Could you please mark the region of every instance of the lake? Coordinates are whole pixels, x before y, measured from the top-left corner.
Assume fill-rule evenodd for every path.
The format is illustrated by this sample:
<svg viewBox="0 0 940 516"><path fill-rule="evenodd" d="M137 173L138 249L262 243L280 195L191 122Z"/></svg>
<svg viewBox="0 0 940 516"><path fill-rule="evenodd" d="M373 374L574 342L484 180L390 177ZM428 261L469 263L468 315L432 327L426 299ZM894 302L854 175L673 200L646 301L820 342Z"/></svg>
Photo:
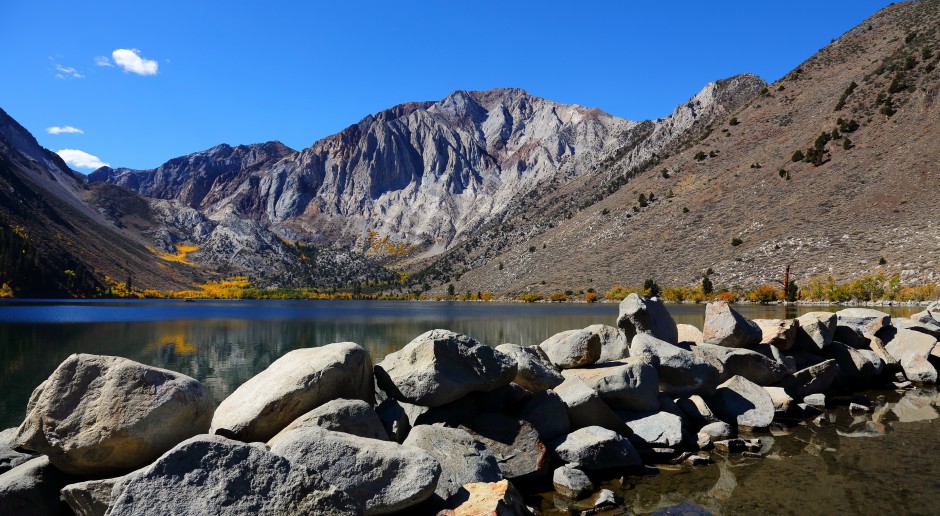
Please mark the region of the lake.
<svg viewBox="0 0 940 516"><path fill-rule="evenodd" d="M17 300L0 302L0 429L15 426L21 422L30 393L71 353L116 355L190 375L206 384L217 401L289 350L352 340L369 350L376 362L429 329L443 328L466 334L493 346L503 343L536 344L555 333L599 323L615 325L618 309L617 304L552 304L347 301L199 301L195 302L135 300ZM842 512L871 514L932 512L930 503L940 492L940 469L931 458L940 445L937 429L937 391L919 390L902 395L893 391L869 394L880 398L877 416L852 417L847 410L831 412L831 422L821 426L810 423L796 425L787 436L760 435L772 446L766 458L737 458L698 468L638 477L610 486L636 513L646 513L670 504L690 500L719 513L749 513L758 511L797 514ZM734 307L749 318L784 318L815 310L837 311L840 307L798 307L738 305ZM703 327L704 305L668 305L676 322ZM922 307L878 308L898 316L908 316ZM845 437L869 430L868 437Z"/></svg>

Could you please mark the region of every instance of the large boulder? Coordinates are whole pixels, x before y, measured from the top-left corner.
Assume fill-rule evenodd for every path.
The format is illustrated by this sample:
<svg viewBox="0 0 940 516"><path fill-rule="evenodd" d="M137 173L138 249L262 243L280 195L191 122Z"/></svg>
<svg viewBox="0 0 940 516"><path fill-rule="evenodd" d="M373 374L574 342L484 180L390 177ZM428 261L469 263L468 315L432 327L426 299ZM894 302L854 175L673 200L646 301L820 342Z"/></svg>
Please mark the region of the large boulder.
<svg viewBox="0 0 940 516"><path fill-rule="evenodd" d="M537 431L542 442L548 442L570 432L571 426L568 411L568 407L557 393L553 391L546 391L535 395L524 403L519 413L519 418L529 423Z"/></svg>
<svg viewBox="0 0 940 516"><path fill-rule="evenodd" d="M113 487L122 477L86 481L68 485L62 488L60 492L62 500L66 502L77 516L104 516L110 504Z"/></svg>
<svg viewBox="0 0 940 516"><path fill-rule="evenodd" d="M642 464L640 457L630 441L613 431L601 427L593 426L577 430L551 443L551 447L561 460L569 464L578 464L580 469L592 470L627 467Z"/></svg>
<svg viewBox="0 0 940 516"><path fill-rule="evenodd" d="M695 345L703 343L703 332L695 326L687 324L677 324L678 338L679 343L685 343Z"/></svg>
<svg viewBox="0 0 940 516"><path fill-rule="evenodd" d="M597 334L601 342L601 354L598 360L599 363L618 360L629 357L629 342L624 333L620 331L617 327L601 324L596 324L584 328L588 331Z"/></svg>
<svg viewBox="0 0 940 516"><path fill-rule="evenodd" d="M550 464L550 455L539 434L530 423L499 413L481 413L467 427L460 427L467 431L476 439L481 442L496 459L503 477L514 481L536 479L548 472Z"/></svg>
<svg viewBox="0 0 940 516"><path fill-rule="evenodd" d="M299 427L290 431L281 433L269 442L271 452L286 458L292 462L311 468L329 484L343 491L362 504L366 515L391 513L409 508L427 499L434 493L442 467L432 456L420 449L379 440L361 437L316 427Z"/></svg>
<svg viewBox="0 0 940 516"><path fill-rule="evenodd" d="M803 350L812 353L818 353L826 348L831 343L836 329L838 318L836 314L832 312L823 312L817 311L804 314L798 318L799 328L797 335L797 346Z"/></svg>
<svg viewBox="0 0 940 516"><path fill-rule="evenodd" d="M630 429L604 401L596 391L575 376L570 376L564 383L557 387L555 391L567 407L567 412L571 427L575 429L593 426L600 426L625 435L630 435Z"/></svg>
<svg viewBox="0 0 940 516"><path fill-rule="evenodd" d="M856 347L861 344L867 344L866 334L875 334L882 329L891 325L891 315L877 310L865 308L848 308L836 312L837 318L837 327L834 335L834 339Z"/></svg>
<svg viewBox="0 0 940 516"><path fill-rule="evenodd" d="M891 341L886 344L885 349L899 362L911 355L917 355L928 358L934 348L937 344L937 339L928 334L906 329L897 329Z"/></svg>
<svg viewBox="0 0 940 516"><path fill-rule="evenodd" d="M517 371L513 382L534 393L538 393L555 387L564 381L563 377L538 347L529 347L512 344L503 344L496 347L497 351L501 352L512 358L517 363Z"/></svg>
<svg viewBox="0 0 940 516"><path fill-rule="evenodd" d="M637 447L653 448L657 447L676 448L681 447L690 440L683 427L683 419L677 415L663 411L653 413L624 415L625 421L634 433L628 439Z"/></svg>
<svg viewBox="0 0 940 516"><path fill-rule="evenodd" d="M279 434L301 427L319 427L334 431L372 439L389 440L388 434L374 407L370 403L360 400L337 399L326 403L299 417L286 426Z"/></svg>
<svg viewBox="0 0 940 516"><path fill-rule="evenodd" d="M643 298L632 292L619 304L619 313L616 325L624 332L627 342L631 342L636 334L648 334L671 344L678 344L678 332L676 324L662 302L657 298Z"/></svg>
<svg viewBox="0 0 940 516"><path fill-rule="evenodd" d="M0 475L0 514L14 516L42 516L58 514L70 514L68 508L59 498L59 490L75 480L54 467L46 456L34 458L19 465Z"/></svg>
<svg viewBox="0 0 940 516"><path fill-rule="evenodd" d="M297 418L322 404L338 398L359 399L371 403L375 402L371 360L366 350L354 343L342 342L318 347L293 350L280 357L264 370L241 385L220 403L212 420L211 433L247 442L268 440Z"/></svg>
<svg viewBox="0 0 940 516"><path fill-rule="evenodd" d="M601 343L599 335L587 330L569 330L555 334L541 343L539 347L556 367L563 369L575 368L589 365L598 361L601 355Z"/></svg>
<svg viewBox="0 0 940 516"><path fill-rule="evenodd" d="M473 482L497 482L502 480L502 473L494 456L487 451L485 445L474 438L465 430L440 426L421 425L413 428L405 442L405 446L420 448L437 460L441 467L441 472L432 499L438 503L442 503L462 490L462 485Z"/></svg>
<svg viewBox="0 0 940 516"><path fill-rule="evenodd" d="M680 409L684 418L690 421L691 424L699 426L718 421L718 419L702 397L697 395L693 395L686 398L677 398L675 401L676 406Z"/></svg>
<svg viewBox="0 0 940 516"><path fill-rule="evenodd" d="M900 363L905 375L910 381L928 384L937 384L938 374L936 368L925 358L920 355L914 354L910 354L901 359Z"/></svg>
<svg viewBox="0 0 940 516"><path fill-rule="evenodd" d="M828 356L836 360L839 367L837 378L838 384L849 386L865 386L879 374L884 369L884 363L872 350L860 350L834 340L827 349Z"/></svg>
<svg viewBox="0 0 940 516"><path fill-rule="evenodd" d="M647 362L635 357L613 362L594 365L586 368L565 370L562 374L566 377L577 377L599 394L601 398L611 407L639 411L659 410L659 403L657 399L659 391L659 379L655 368Z"/></svg>
<svg viewBox="0 0 940 516"><path fill-rule="evenodd" d="M439 329L429 331L417 337L402 349L386 356L384 360L375 366L375 376L377 384L389 397L410 403L430 407L440 406L458 399L474 391L491 391L509 384L516 377L517 369L515 361L508 356L467 336Z"/></svg>
<svg viewBox="0 0 940 516"><path fill-rule="evenodd" d="M230 514L329 514L355 515L362 514L362 507L349 496L326 483L312 469L269 452L259 445L250 445L215 435L201 435L180 443L152 464L122 477L113 487L110 505L107 514L113 516L167 514L181 515Z"/></svg>
<svg viewBox="0 0 940 516"><path fill-rule="evenodd" d="M931 318L927 321L931 322L912 320L901 318L894 318L891 325L898 329L904 329L916 331L930 335L936 338L940 339L940 322L936 322Z"/></svg>
<svg viewBox="0 0 940 516"><path fill-rule="evenodd" d="M727 423L745 427L762 428L769 426L773 419L775 412L775 408L769 393L760 386L741 376L736 376L719 385L711 400L710 405L721 419Z"/></svg>
<svg viewBox="0 0 940 516"><path fill-rule="evenodd" d="M0 474L1 474L35 457L35 455L28 453L15 450L15 437L17 433L17 428L10 428L0 432Z"/></svg>
<svg viewBox="0 0 940 516"><path fill-rule="evenodd" d="M67 358L32 395L29 411L15 438L18 446L46 455L58 469L73 475L99 475L138 468L149 463L181 441L208 430L214 407L212 397L203 384L182 374L149 366L120 357L74 354Z"/></svg>
<svg viewBox="0 0 940 516"><path fill-rule="evenodd" d="M760 343L763 337L763 331L756 323L746 318L733 309L725 301L716 301L706 304L705 317L703 329L703 343L736 348L749 347Z"/></svg>
<svg viewBox="0 0 940 516"><path fill-rule="evenodd" d="M660 391L673 396L686 396L694 394L699 394L706 397L711 395L718 383L719 374L716 368L692 352L666 342L644 333L639 333L632 339L630 354L634 358L647 356L657 371Z"/></svg>
<svg viewBox="0 0 940 516"><path fill-rule="evenodd" d="M773 346L782 351L787 351L794 347L796 343L797 336L799 332L799 323L798 319L755 319L754 321L762 331L761 344L765 344Z"/></svg>
<svg viewBox="0 0 940 516"><path fill-rule="evenodd" d="M802 399L809 395L819 393L823 393L829 389L836 379L839 373L839 367L837 363L833 358L819 363L800 370L786 377L777 384L777 386L783 387L788 394L796 399Z"/></svg>
<svg viewBox="0 0 940 516"><path fill-rule="evenodd" d="M747 349L702 344L702 345L692 347L692 351L714 366L719 371L719 381L723 382L737 375L742 376L759 385L771 385L779 381L789 373L786 367L781 363L759 352Z"/></svg>

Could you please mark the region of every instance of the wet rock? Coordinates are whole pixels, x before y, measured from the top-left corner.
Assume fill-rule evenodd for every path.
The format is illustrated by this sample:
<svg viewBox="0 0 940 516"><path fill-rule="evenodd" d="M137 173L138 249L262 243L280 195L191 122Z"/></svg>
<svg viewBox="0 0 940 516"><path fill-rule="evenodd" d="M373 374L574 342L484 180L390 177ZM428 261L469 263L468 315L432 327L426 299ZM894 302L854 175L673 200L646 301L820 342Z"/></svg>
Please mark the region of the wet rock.
<svg viewBox="0 0 940 516"><path fill-rule="evenodd" d="M797 319L755 319L754 321L760 328L762 332L761 344L764 344L773 346L781 351L787 351L791 349L795 346L798 332L799 332L799 323Z"/></svg>
<svg viewBox="0 0 940 516"><path fill-rule="evenodd" d="M261 372L241 385L220 403L212 420L211 433L221 435L246 442L267 441L298 417L329 401L339 398L363 400L370 403L374 403L374 389L371 360L366 350L350 341L313 348L296 349L285 354Z"/></svg>
<svg viewBox="0 0 940 516"><path fill-rule="evenodd" d="M462 490L465 484L480 482L497 482L503 479L496 459L487 450L483 443L475 439L466 430L436 426L421 425L413 428L403 445L420 448L437 460L441 467L441 471L433 497L440 503L452 497Z"/></svg>
<svg viewBox="0 0 940 516"><path fill-rule="evenodd" d="M675 403L687 418L694 423L699 426L719 421L705 401L701 396L693 395L686 398L676 398Z"/></svg>
<svg viewBox="0 0 940 516"><path fill-rule="evenodd" d="M799 329L797 335L797 346L803 350L812 353L817 353L825 349L831 343L836 329L838 318L836 314L831 312L809 312L797 318L799 325Z"/></svg>
<svg viewBox="0 0 940 516"><path fill-rule="evenodd" d="M782 387L768 386L764 386L764 390L769 394L776 413L785 413L789 411L794 400L786 392Z"/></svg>
<svg viewBox="0 0 940 516"><path fill-rule="evenodd" d="M730 453L742 453L746 452L757 453L762 449L761 439L729 439L731 440L717 441L713 443L716 449L717 450Z"/></svg>
<svg viewBox="0 0 940 516"><path fill-rule="evenodd" d="M648 355L658 374L660 391L676 397L697 394L707 397L711 395L718 383L719 374L716 368L692 352L658 339L647 334L642 333L634 337L631 344L631 357L637 358L643 355Z"/></svg>
<svg viewBox="0 0 940 516"><path fill-rule="evenodd" d="M193 515L218 514L221 507L229 514L362 514L362 507L349 496L326 483L313 470L255 446L214 435L201 435L182 442L150 465L122 477L113 488L108 515L147 515L160 514Z"/></svg>
<svg viewBox="0 0 940 516"><path fill-rule="evenodd" d="M517 372L513 382L534 393L538 393L555 387L565 380L562 376L538 347L528 347L511 344L502 344L495 349L509 356L517 363Z"/></svg>
<svg viewBox="0 0 940 516"><path fill-rule="evenodd" d="M362 504L366 515L383 514L404 510L417 504L430 497L434 492L442 469L435 458L420 449L329 430L315 426L305 426L281 433L269 442L271 453L284 457L294 463L303 465L312 469L329 484L343 491Z"/></svg>
<svg viewBox="0 0 940 516"><path fill-rule="evenodd" d="M678 336L678 342L681 343L702 344L703 340L703 335L702 331L693 325L685 324L677 324Z"/></svg>
<svg viewBox="0 0 940 516"><path fill-rule="evenodd" d="M667 412L658 412L651 414L633 414L629 416L624 415L627 424L634 433L629 438L635 447L663 447L678 448L688 443L690 439L684 430L682 418Z"/></svg>
<svg viewBox="0 0 940 516"><path fill-rule="evenodd" d="M181 441L208 430L214 407L214 403L208 390L198 381L182 374L152 367L119 357L75 354L67 358L32 395L29 412L19 428L15 439L18 446L46 455L55 467L64 472L76 475L99 475L141 467L152 461Z"/></svg>
<svg viewBox="0 0 940 516"><path fill-rule="evenodd" d="M850 386L867 385L884 369L883 361L872 352L864 353L865 350L859 350L837 341L833 341L827 349L828 356L836 360L839 367L837 378L838 384Z"/></svg>
<svg viewBox="0 0 940 516"><path fill-rule="evenodd" d="M564 369L583 367L597 362L601 355L601 342L598 334L585 330L569 330L553 335L541 343L539 347L556 367Z"/></svg>
<svg viewBox="0 0 940 516"><path fill-rule="evenodd" d="M617 505L615 495L611 490L606 489L602 489L599 493L594 503L594 508L611 508Z"/></svg>
<svg viewBox="0 0 940 516"><path fill-rule="evenodd" d="M584 472L568 465L564 465L556 469L553 474L553 484L555 491L564 496L573 500L577 500L585 497L592 493L594 489L594 484Z"/></svg>
<svg viewBox="0 0 940 516"><path fill-rule="evenodd" d="M507 479L496 482L486 483L469 483L463 486L464 492L462 492L449 503L457 505L455 509L446 513L455 516L495 515L497 516L527 516L532 514L527 507L521 494Z"/></svg>
<svg viewBox="0 0 940 516"><path fill-rule="evenodd" d="M824 394L820 393L816 393L805 396L802 402L812 407L822 410L826 409L826 398Z"/></svg>
<svg viewBox="0 0 940 516"><path fill-rule="evenodd" d="M635 466L641 464L641 459L629 440L610 430L600 427L592 426L577 430L564 437L552 442L551 446L560 459L569 464L576 463L580 469L591 470Z"/></svg>
<svg viewBox="0 0 940 516"><path fill-rule="evenodd" d="M735 423L740 426L758 428L768 427L773 420L775 409L769 394L761 387L741 376L735 376L729 380L719 385L711 399L710 405L718 416L728 423Z"/></svg>
<svg viewBox="0 0 940 516"><path fill-rule="evenodd" d="M801 399L810 394L825 392L831 387L839 372L839 368L835 360L830 359L820 363L806 368L786 377L778 383L778 386L783 387L789 395L796 399Z"/></svg>
<svg viewBox="0 0 940 516"><path fill-rule="evenodd" d="M549 471L550 455L534 427L527 422L499 413L482 413L477 416L469 427L460 427L468 432L476 439L484 444L488 452L494 456L504 478L523 481L538 478Z"/></svg>
<svg viewBox="0 0 940 516"><path fill-rule="evenodd" d="M876 310L864 308L848 308L836 312L837 318L837 328L834 334L834 338L853 346L854 342L846 342L850 340L849 333L854 333L855 339L867 345L865 334L875 334L883 328L891 325L891 317L889 314Z"/></svg>
<svg viewBox="0 0 940 516"><path fill-rule="evenodd" d="M383 361L375 366L375 376L378 386L392 398L409 403L430 407L440 406L461 398L473 391L491 391L508 384L516 377L517 367L514 360L506 355L469 337L445 330L432 330L417 337L399 351L387 355Z"/></svg>
<svg viewBox="0 0 940 516"><path fill-rule="evenodd" d="M684 503L663 508L651 513L651 516L713 516L710 512L703 508L689 502L682 502Z"/></svg>
<svg viewBox="0 0 940 516"><path fill-rule="evenodd" d="M17 428L10 428L0 432L0 474L1 474L35 457L35 455L28 453L14 450L15 444L15 437L17 432Z"/></svg>
<svg viewBox="0 0 940 516"><path fill-rule="evenodd" d="M853 402L849 404L849 409L850 413L868 413L872 412L872 408L864 405Z"/></svg>
<svg viewBox="0 0 940 516"><path fill-rule="evenodd" d="M564 383L557 387L555 391L567 406L570 424L573 429L583 428L593 426L600 426L624 435L630 435L630 429L602 399L596 392L577 377L571 376Z"/></svg>
<svg viewBox="0 0 940 516"><path fill-rule="evenodd" d="M628 342L632 342L636 334L647 334L671 344L678 344L678 331L675 323L663 304L658 298L643 298L632 292L620 303L617 325L624 333Z"/></svg>
<svg viewBox="0 0 940 516"><path fill-rule="evenodd" d="M315 426L330 430L373 439L390 440L381 420L372 405L361 400L337 399L324 404L296 419L284 428L280 433L286 432L299 427L308 427Z"/></svg>
<svg viewBox="0 0 940 516"><path fill-rule="evenodd" d="M122 477L87 481L68 485L61 489L60 493L62 498L77 516L104 516L111 501L111 495L113 487Z"/></svg>
<svg viewBox="0 0 940 516"><path fill-rule="evenodd" d="M737 348L749 347L760 343L763 335L761 328L754 322L746 318L730 307L726 302L716 301L706 304L705 318L703 330L703 343L713 345Z"/></svg>
<svg viewBox="0 0 940 516"><path fill-rule="evenodd" d="M59 498L59 490L75 480L54 467L46 456L40 456L22 463L0 475L0 514L21 516L42 516L56 514L69 514L69 509Z"/></svg>
<svg viewBox="0 0 940 516"><path fill-rule="evenodd" d="M579 369L570 369L563 372L564 378L577 377L596 392L610 407L639 411L657 410L659 406L658 398L659 390L659 381L656 369L648 363L639 358L633 357L614 362L610 362Z"/></svg>
<svg viewBox="0 0 940 516"><path fill-rule="evenodd" d="M700 438L704 438L713 443L716 441L731 439L735 434L735 429L726 422L718 421L719 422L710 423L704 426L699 430L698 435Z"/></svg>
<svg viewBox="0 0 940 516"><path fill-rule="evenodd" d="M910 354L902 358L900 363L906 377L910 381L927 384L936 384L938 376L936 368L925 358L916 354Z"/></svg>
<svg viewBox="0 0 940 516"><path fill-rule="evenodd" d="M601 363L623 359L629 357L629 342L624 334L616 327L608 325L596 324L587 327L585 330L597 334L601 342L601 355L597 362Z"/></svg>
<svg viewBox="0 0 940 516"><path fill-rule="evenodd" d="M759 385L771 385L779 381L790 373L783 364L753 350L703 344L692 348L693 352L701 357L706 361L716 367L719 373L719 381L724 382L736 375L742 376Z"/></svg>
<svg viewBox="0 0 940 516"><path fill-rule="evenodd" d="M557 393L553 391L545 391L534 396L525 402L519 414L519 418L528 422L534 427L543 443L548 442L572 431L568 413L568 407Z"/></svg>

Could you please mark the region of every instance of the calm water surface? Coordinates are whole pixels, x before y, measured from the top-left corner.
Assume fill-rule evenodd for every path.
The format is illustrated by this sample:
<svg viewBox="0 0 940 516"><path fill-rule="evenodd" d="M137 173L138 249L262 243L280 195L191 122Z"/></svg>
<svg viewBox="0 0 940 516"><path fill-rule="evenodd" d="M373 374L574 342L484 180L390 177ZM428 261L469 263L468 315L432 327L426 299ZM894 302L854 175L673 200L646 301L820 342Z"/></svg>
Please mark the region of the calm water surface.
<svg viewBox="0 0 940 516"><path fill-rule="evenodd" d="M107 301L25 301L0 302L0 429L15 426L22 420L29 395L68 355L79 352L123 356L140 362L185 373L205 383L217 401L289 350L351 340L367 348L376 362L429 329L444 328L463 333L494 346L504 342L535 345L556 332L600 323L615 325L617 304L536 304L346 301ZM940 446L936 420L937 392L922 390L905 394L871 393L882 397L877 414L858 418L835 410L830 425L798 424L785 436L761 435L771 447L766 458L720 460L711 466L628 479L609 486L639 515L682 501L693 501L719 514L829 514L940 513L934 501L940 493L940 468L932 458ZM790 307L741 305L735 308L750 318L784 318L815 310L837 311L840 307ZM705 305L672 305L668 308L677 322L702 326ZM884 310L895 316L908 316L921 308L897 307ZM554 505L549 496L545 510Z"/></svg>

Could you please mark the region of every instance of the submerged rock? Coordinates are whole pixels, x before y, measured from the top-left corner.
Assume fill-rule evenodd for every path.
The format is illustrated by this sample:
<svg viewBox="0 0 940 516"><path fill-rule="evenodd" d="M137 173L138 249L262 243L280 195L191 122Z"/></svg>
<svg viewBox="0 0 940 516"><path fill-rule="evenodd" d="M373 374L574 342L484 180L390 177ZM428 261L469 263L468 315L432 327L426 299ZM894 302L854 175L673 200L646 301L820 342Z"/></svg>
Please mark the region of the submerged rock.
<svg viewBox="0 0 940 516"><path fill-rule="evenodd" d="M376 383L389 397L409 403L430 407L440 406L458 399L474 391L491 391L508 384L516 377L517 369L515 361L506 355L469 337L445 330L431 330L416 338L399 351L387 355L383 361L375 366Z"/></svg>
<svg viewBox="0 0 940 516"><path fill-rule="evenodd" d="M583 367L597 362L601 355L601 343L599 335L587 330L570 330L555 334L539 344L539 348L544 352L553 365L562 369Z"/></svg>
<svg viewBox="0 0 940 516"><path fill-rule="evenodd" d="M587 496L593 491L594 485L588 476L581 470L567 465L563 465L555 470L553 474L553 484L555 491L563 496L574 500L578 500Z"/></svg>
<svg viewBox="0 0 940 516"><path fill-rule="evenodd" d="M761 328L754 322L746 318L733 309L725 301L717 301L706 304L705 318L703 330L703 343L713 345L737 348L749 347L760 343L763 336Z"/></svg>
<svg viewBox="0 0 940 516"><path fill-rule="evenodd" d="M634 337L638 334L647 334L671 344L678 344L678 332L676 324L662 302L657 298L643 298L632 292L619 304L619 314L617 322L617 326L624 332L627 342L632 342Z"/></svg>
<svg viewBox="0 0 940 516"><path fill-rule="evenodd" d="M33 393L28 414L19 428L15 439L18 446L46 455L55 467L67 473L77 475L99 475L130 470L148 464L178 443L194 435L208 431L215 405L208 390L198 381L182 374L145 365L121 357L75 354L69 357Z"/></svg>

